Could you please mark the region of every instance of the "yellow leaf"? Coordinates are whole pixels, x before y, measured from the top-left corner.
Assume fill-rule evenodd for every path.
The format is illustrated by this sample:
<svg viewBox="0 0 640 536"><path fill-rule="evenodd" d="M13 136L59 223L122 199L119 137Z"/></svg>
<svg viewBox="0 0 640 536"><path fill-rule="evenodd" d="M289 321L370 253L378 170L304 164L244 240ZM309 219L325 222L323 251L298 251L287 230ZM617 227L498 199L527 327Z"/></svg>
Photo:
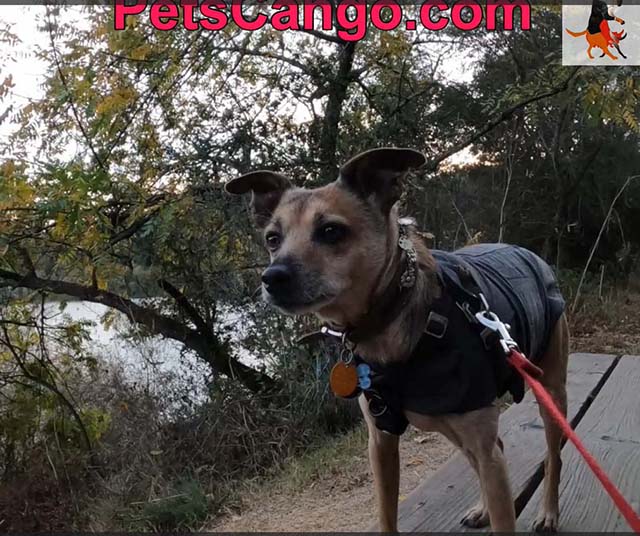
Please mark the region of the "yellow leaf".
<svg viewBox="0 0 640 536"><path fill-rule="evenodd" d="M135 60L145 60L151 51L151 47L147 44L144 44L132 50L130 54L130 57Z"/></svg>

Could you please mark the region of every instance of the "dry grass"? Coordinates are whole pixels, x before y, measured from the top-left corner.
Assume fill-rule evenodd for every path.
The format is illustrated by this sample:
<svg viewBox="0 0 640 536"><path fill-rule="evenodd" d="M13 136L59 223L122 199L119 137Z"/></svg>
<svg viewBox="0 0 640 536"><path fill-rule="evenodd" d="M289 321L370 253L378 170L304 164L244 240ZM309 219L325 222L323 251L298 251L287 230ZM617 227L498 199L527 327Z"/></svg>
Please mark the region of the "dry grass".
<svg viewBox="0 0 640 536"><path fill-rule="evenodd" d="M582 352L621 354L640 355L640 316L638 312L640 305L640 292L633 290L623 290L616 289L606 292L601 299L596 295L590 295L584 299L580 307L570 319L572 339L572 352Z"/></svg>
<svg viewBox="0 0 640 536"><path fill-rule="evenodd" d="M363 426L340 438L329 441L297 458L290 459L282 473L269 480L261 482L254 481L241 491L242 501L233 508L228 509L224 516L215 519L204 529L225 532L260 531L294 531L305 532L330 531L334 532L361 531L374 522L375 508L372 490L372 482L368 464L366 431ZM454 453L454 449L440 434L424 433L410 428L400 439L401 474L400 500L404 500L420 481L441 466Z"/></svg>

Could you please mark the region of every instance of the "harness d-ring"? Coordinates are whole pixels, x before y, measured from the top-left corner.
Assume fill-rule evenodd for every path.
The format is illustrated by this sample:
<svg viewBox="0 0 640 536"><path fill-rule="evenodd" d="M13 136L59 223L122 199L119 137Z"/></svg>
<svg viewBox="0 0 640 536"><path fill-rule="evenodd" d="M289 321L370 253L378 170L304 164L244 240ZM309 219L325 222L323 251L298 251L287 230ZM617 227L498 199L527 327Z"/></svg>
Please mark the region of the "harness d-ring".
<svg viewBox="0 0 640 536"><path fill-rule="evenodd" d="M388 409L387 405L379 394L374 391L370 390L366 392L369 396L367 398L369 412L372 417L376 418L382 416ZM374 408L375 403L382 403L379 405L383 406L380 409L376 410Z"/></svg>
<svg viewBox="0 0 640 536"><path fill-rule="evenodd" d="M343 348L341 351L340 356L340 360L346 365L347 365L351 364L354 359L354 354L352 350L348 348Z"/></svg>

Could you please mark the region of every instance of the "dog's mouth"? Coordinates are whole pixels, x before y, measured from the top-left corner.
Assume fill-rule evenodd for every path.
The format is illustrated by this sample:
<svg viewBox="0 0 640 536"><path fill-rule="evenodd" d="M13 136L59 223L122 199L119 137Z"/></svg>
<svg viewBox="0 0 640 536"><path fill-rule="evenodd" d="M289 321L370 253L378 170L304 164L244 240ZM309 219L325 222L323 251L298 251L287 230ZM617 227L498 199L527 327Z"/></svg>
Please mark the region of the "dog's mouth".
<svg viewBox="0 0 640 536"><path fill-rule="evenodd" d="M327 294L322 294L313 298L297 297L289 295L275 295L271 294L263 288L263 299L268 303L276 308L285 314L298 315L312 313L316 312L332 302L335 296Z"/></svg>

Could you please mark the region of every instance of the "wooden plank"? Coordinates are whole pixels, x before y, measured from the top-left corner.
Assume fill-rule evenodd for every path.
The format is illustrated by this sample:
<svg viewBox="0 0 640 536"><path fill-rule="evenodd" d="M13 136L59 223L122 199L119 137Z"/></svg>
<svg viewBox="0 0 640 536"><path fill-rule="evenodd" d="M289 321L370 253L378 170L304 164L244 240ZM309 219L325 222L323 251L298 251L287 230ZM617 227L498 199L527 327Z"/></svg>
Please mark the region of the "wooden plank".
<svg viewBox="0 0 640 536"><path fill-rule="evenodd" d="M625 356L618 363L601 391L597 396L576 429L587 448L594 456L636 511L640 511L640 356ZM563 468L560 487L560 528L562 532L630 532L630 528L617 510L597 479L572 445L566 445L563 451ZM538 489L519 518L519 526L530 526L539 507L542 495Z"/></svg>
<svg viewBox="0 0 640 536"><path fill-rule="evenodd" d="M476 476L463 456L458 454L422 483L399 506L399 530L404 531L462 531L460 520L466 511L476 503L479 496L479 487ZM543 426L534 397L529 391L522 402L511 407L502 415L500 421L501 437L504 442L512 488L516 500L526 490L531 480L543 461L546 450ZM572 354L569 361L568 388L568 413L571 421L581 414L586 402L615 360L615 356L599 354Z"/></svg>

